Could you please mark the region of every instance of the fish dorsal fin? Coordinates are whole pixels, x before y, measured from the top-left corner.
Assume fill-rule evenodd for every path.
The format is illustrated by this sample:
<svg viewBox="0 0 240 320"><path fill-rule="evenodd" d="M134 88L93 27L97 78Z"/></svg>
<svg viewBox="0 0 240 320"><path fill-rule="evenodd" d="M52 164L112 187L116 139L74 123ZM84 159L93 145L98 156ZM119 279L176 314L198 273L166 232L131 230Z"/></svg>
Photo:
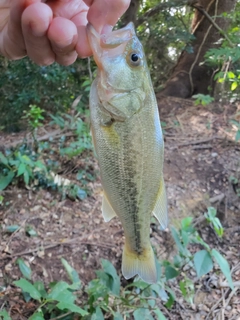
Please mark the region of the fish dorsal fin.
<svg viewBox="0 0 240 320"><path fill-rule="evenodd" d="M102 208L102 212L103 216L105 222L109 222L110 220L116 216L116 214L109 202L105 194L103 194Z"/></svg>
<svg viewBox="0 0 240 320"><path fill-rule="evenodd" d="M160 224L163 230L167 228L168 222L167 203L167 199L164 181L163 178L162 178L156 203L152 213L156 217Z"/></svg>

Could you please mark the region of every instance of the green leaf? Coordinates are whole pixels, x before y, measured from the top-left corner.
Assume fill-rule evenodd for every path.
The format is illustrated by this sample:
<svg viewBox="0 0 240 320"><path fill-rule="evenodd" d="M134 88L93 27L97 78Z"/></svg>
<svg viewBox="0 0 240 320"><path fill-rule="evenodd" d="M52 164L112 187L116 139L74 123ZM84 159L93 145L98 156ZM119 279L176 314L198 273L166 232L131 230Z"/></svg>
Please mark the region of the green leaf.
<svg viewBox="0 0 240 320"><path fill-rule="evenodd" d="M151 308L155 308L154 307L156 303L156 300L152 299L150 299L149 298L148 303Z"/></svg>
<svg viewBox="0 0 240 320"><path fill-rule="evenodd" d="M165 269L165 275L167 280L173 279L174 278L178 276L179 274L179 273L176 269L169 265L170 266L166 266Z"/></svg>
<svg viewBox="0 0 240 320"><path fill-rule="evenodd" d="M211 254L214 258L218 264L222 272L226 278L228 282L231 289L233 290L234 286L233 285L231 274L231 273L229 265L227 261L217 250L213 249L212 248Z"/></svg>
<svg viewBox="0 0 240 320"><path fill-rule="evenodd" d="M100 308L98 307L97 306L95 313L92 315L91 320L104 320L104 317L102 312Z"/></svg>
<svg viewBox="0 0 240 320"><path fill-rule="evenodd" d="M71 289L75 290L79 290L81 286L81 282L79 278L78 274L75 269L72 268L67 261L63 258L61 258L61 261L66 271L67 272L70 279L74 286L71 286Z"/></svg>
<svg viewBox="0 0 240 320"><path fill-rule="evenodd" d="M14 281L14 284L19 287L25 292L29 293L32 298L36 300L40 300L41 298L41 294L30 282L25 279L21 278L20 280L16 281Z"/></svg>
<svg viewBox="0 0 240 320"><path fill-rule="evenodd" d="M30 320L45 320L43 313L40 311L38 311L34 313L29 319Z"/></svg>
<svg viewBox="0 0 240 320"><path fill-rule="evenodd" d="M185 277L182 281L180 281L179 285L184 298L188 303L193 304L193 299L195 294L194 287L194 283L189 278Z"/></svg>
<svg viewBox="0 0 240 320"><path fill-rule="evenodd" d="M37 232L33 229L34 228L29 225L27 225L25 229L25 230L27 234L28 235L33 237L38 236Z"/></svg>
<svg viewBox="0 0 240 320"><path fill-rule="evenodd" d="M170 289L168 289L169 296L168 300L165 304L165 305L169 310L173 305L175 300L175 296L173 291Z"/></svg>
<svg viewBox="0 0 240 320"><path fill-rule="evenodd" d="M240 128L240 122L239 122L235 120L230 120L230 123L234 124L237 128Z"/></svg>
<svg viewBox="0 0 240 320"><path fill-rule="evenodd" d="M186 297L187 296L186 283L185 281L180 281L179 286L182 293L183 297Z"/></svg>
<svg viewBox="0 0 240 320"><path fill-rule="evenodd" d="M151 315L150 311L148 309L142 308L138 308L140 309L135 310L133 314L134 318L134 320L141 320L145 319L150 320L154 320L154 319Z"/></svg>
<svg viewBox="0 0 240 320"><path fill-rule="evenodd" d="M191 225L193 218L194 217L187 217L181 220L181 225L182 229L187 229L190 225L191 227Z"/></svg>
<svg viewBox="0 0 240 320"><path fill-rule="evenodd" d="M9 171L7 175L6 176L1 174L0 175L0 191L4 190L11 182L13 180L14 176L15 175L13 171Z"/></svg>
<svg viewBox="0 0 240 320"><path fill-rule="evenodd" d="M35 162L35 167L39 168L45 171L46 173L47 169L46 166L39 160Z"/></svg>
<svg viewBox="0 0 240 320"><path fill-rule="evenodd" d="M238 142L240 139L240 130L238 130L235 137L236 142Z"/></svg>
<svg viewBox="0 0 240 320"><path fill-rule="evenodd" d="M26 169L26 165L23 163L21 163L18 168L17 177L23 174L24 174L24 173Z"/></svg>
<svg viewBox="0 0 240 320"><path fill-rule="evenodd" d="M28 279L31 280L31 276L32 272L30 268L24 261L22 258L18 258L16 262L18 265L23 276Z"/></svg>
<svg viewBox="0 0 240 320"><path fill-rule="evenodd" d="M57 283L56 284L48 295L47 299L49 299L56 300L60 302L64 302L68 303L73 304L76 297L68 290L69 286L69 284L63 281L61 281Z"/></svg>
<svg viewBox="0 0 240 320"><path fill-rule="evenodd" d="M154 312L156 314L157 318L157 320L167 320L165 316L163 314L159 309L155 309Z"/></svg>
<svg viewBox="0 0 240 320"><path fill-rule="evenodd" d="M181 229L181 234L183 243L186 248L189 243L190 239L189 235L186 231L182 230Z"/></svg>
<svg viewBox="0 0 240 320"><path fill-rule="evenodd" d="M103 269L105 273L111 276L111 277L107 285L109 288L114 294L119 296L120 292L120 279L116 271L116 270L110 261L103 259L102 258L101 262Z"/></svg>
<svg viewBox="0 0 240 320"><path fill-rule="evenodd" d="M208 272L212 270L213 266L213 264L211 256L208 251L204 250L200 250L194 254L194 263L195 269L197 273L197 276L200 277L203 275L207 274Z"/></svg>
<svg viewBox="0 0 240 320"><path fill-rule="evenodd" d="M238 83L239 82L236 81L232 82L231 87L231 91L233 91L238 87Z"/></svg>
<svg viewBox="0 0 240 320"><path fill-rule="evenodd" d="M230 70L227 74L229 79L234 79L235 78L235 74L231 71Z"/></svg>
<svg viewBox="0 0 240 320"><path fill-rule="evenodd" d="M171 231L172 235L179 251L180 252L185 252L185 249L182 243L178 233L176 229L173 227L172 226Z"/></svg>
<svg viewBox="0 0 240 320"><path fill-rule="evenodd" d="M6 232L12 233L19 229L21 227L17 225L9 225L11 226L6 226L5 231L6 229Z"/></svg>
<svg viewBox="0 0 240 320"><path fill-rule="evenodd" d="M12 320L10 316L8 314L6 310L2 310L4 311L0 311L0 316L1 318L0 319L5 320Z"/></svg>
<svg viewBox="0 0 240 320"><path fill-rule="evenodd" d="M163 288L159 287L161 286L157 284L153 284L152 286L151 284L151 289L157 294L162 301L167 302L168 298L168 296L166 292Z"/></svg>
<svg viewBox="0 0 240 320"><path fill-rule="evenodd" d="M29 183L29 174L28 170L25 170L23 174L24 176L24 181L27 186Z"/></svg>
<svg viewBox="0 0 240 320"><path fill-rule="evenodd" d="M212 220L211 219L215 218L217 214L217 212L216 208L212 207L208 207L208 216L210 220L211 223Z"/></svg>
<svg viewBox="0 0 240 320"><path fill-rule="evenodd" d="M119 312L115 312L114 315L114 316L113 320L124 320L124 319L120 313Z"/></svg>
<svg viewBox="0 0 240 320"><path fill-rule="evenodd" d="M35 283L33 284L35 288L39 291L42 297L45 298L47 297L47 293L45 289L44 285L42 281L35 281L37 282L33 282Z"/></svg>
<svg viewBox="0 0 240 320"><path fill-rule="evenodd" d="M81 315L82 316L88 315L88 312L79 307L73 303L69 303L62 301L58 303L57 306L60 310L62 310L66 309L75 313L77 313Z"/></svg>
<svg viewBox="0 0 240 320"><path fill-rule="evenodd" d="M8 159L4 156L2 152L0 152L0 163L4 164L6 167L8 164Z"/></svg>

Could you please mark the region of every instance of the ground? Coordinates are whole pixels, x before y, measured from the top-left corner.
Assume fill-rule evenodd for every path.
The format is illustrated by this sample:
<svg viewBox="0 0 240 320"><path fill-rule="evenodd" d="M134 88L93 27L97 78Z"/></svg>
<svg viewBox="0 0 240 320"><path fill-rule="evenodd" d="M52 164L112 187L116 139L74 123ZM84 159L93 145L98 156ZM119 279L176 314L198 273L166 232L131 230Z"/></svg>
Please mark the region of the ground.
<svg viewBox="0 0 240 320"><path fill-rule="evenodd" d="M211 247L215 248L227 258L231 267L233 279L236 285L234 291L230 290L223 276L217 271L198 280L193 271L189 270L190 276L194 281L196 288L194 302L191 306L176 292L177 300L172 309L168 310L160 304L160 308L168 319L240 319L240 263L239 259L240 245L240 203L238 194L236 179L240 179L240 144L235 142L236 128L230 124L229 120L234 119L237 110L240 106L231 104L227 105L215 104L207 106L195 106L191 100L164 98L160 96L158 99L165 140L165 153L164 174L168 197L170 225L178 226L182 217L193 216L196 227L203 238ZM24 303L18 296L12 282L20 277L19 269L15 262L18 257L22 257L32 268L34 280L41 279L48 283L54 280L58 281L66 278L60 258L65 258L77 271L84 286L96 276L95 271L101 268L101 257L110 260L120 275L123 240L123 233L120 222L116 218L105 224L101 214L101 185L98 175L97 164L92 155L86 159L80 159L74 163L67 164L75 169L81 166L87 161L95 170L97 179L89 185L93 194L83 201L73 201L68 198L63 199L55 192L44 190L37 191L13 186L4 191L5 204L0 209L1 236L0 249L0 307L9 310L13 319L28 319L36 306ZM159 231L157 224L153 223L151 227L151 241L156 250L158 257L171 259L176 251L169 231ZM225 231L223 239L219 239L213 230L202 218L209 206L215 206ZM1 135L0 146L17 139L16 135ZM37 231L37 237L29 237L26 233L26 225ZM16 232L9 233L6 228L13 225L21 226ZM64 177L71 180L71 169ZM125 286L126 282L121 276L122 284ZM174 280L170 285L174 290Z"/></svg>

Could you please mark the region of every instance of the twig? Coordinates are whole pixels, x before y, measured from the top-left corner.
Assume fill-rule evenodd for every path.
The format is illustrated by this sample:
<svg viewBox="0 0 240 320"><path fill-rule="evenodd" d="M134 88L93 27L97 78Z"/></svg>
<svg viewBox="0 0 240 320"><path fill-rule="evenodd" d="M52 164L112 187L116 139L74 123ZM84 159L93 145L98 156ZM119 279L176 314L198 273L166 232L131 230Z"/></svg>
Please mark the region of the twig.
<svg viewBox="0 0 240 320"><path fill-rule="evenodd" d="M226 302L225 307L226 308L229 304L232 298L239 289L240 288L236 287L234 289L230 294Z"/></svg>
<svg viewBox="0 0 240 320"><path fill-rule="evenodd" d="M201 145L193 146L193 149L196 150L208 149L212 149L212 145L208 144L206 145Z"/></svg>
<svg viewBox="0 0 240 320"><path fill-rule="evenodd" d="M204 8L197 3L198 4L193 4L192 7L196 9L202 13L211 23L220 33L229 43L231 47L234 47L234 45L231 41L227 35L217 24L208 13Z"/></svg>
<svg viewBox="0 0 240 320"><path fill-rule="evenodd" d="M65 130L56 129L58 130L55 130L42 136L37 138L37 141L41 141L48 140L48 139L56 136L60 134L61 132L61 135L64 131L65 132L66 128ZM16 147L19 144L23 143L23 139L19 140L13 142L6 145L4 145L4 148ZM33 143L34 141L34 139L26 139L26 143Z"/></svg>
<svg viewBox="0 0 240 320"><path fill-rule="evenodd" d="M51 318L51 320L55 320L62 319L67 316L71 314L73 314L73 312L71 311L68 312L62 315L58 316L54 318Z"/></svg>
<svg viewBox="0 0 240 320"><path fill-rule="evenodd" d="M212 136L214 137L199 140L191 141L184 143L182 143L172 147L171 149L175 149L179 147L182 147L192 145L196 145L209 142L215 139L217 139L224 140L225 138L220 137L216 136Z"/></svg>
<svg viewBox="0 0 240 320"><path fill-rule="evenodd" d="M226 297L229 290L226 290L226 291L218 301L213 305L208 314L206 318L206 320L208 320L210 316L218 306L221 302L223 299L223 295L225 299L225 297Z"/></svg>
<svg viewBox="0 0 240 320"><path fill-rule="evenodd" d="M229 283L225 281L221 283L220 282L220 287L223 288L229 288ZM236 287L240 287L240 281L235 281L237 282L233 282L233 286Z"/></svg>
<svg viewBox="0 0 240 320"><path fill-rule="evenodd" d="M209 202L212 203L219 202L219 203L225 198L225 194L222 193L218 195L209 199Z"/></svg>
<svg viewBox="0 0 240 320"><path fill-rule="evenodd" d="M3 259L7 259L11 258L10 259L15 257L29 254L36 252L40 250L39 246L38 248L36 248L25 251L14 253L12 254L2 258ZM57 246L61 244L64 244L64 242L60 243L61 242L57 243L56 243L46 246L45 245L43 249L45 250L56 247Z"/></svg>
<svg viewBox="0 0 240 320"><path fill-rule="evenodd" d="M226 306L226 302L224 294L223 288L221 288L221 291L223 299L221 300L223 300L222 305L221 312L222 310L222 319L224 320L224 313Z"/></svg>
<svg viewBox="0 0 240 320"><path fill-rule="evenodd" d="M51 244L49 245L43 245L40 247L35 248L25 251L14 253L5 257L1 258L4 259L10 259L18 256L27 255L38 251L42 249L43 250L45 250L53 248L59 245L63 245L70 244L74 243L76 240L79 244L84 245L88 245L97 246L109 249L112 249L114 245L114 244L93 243L91 242L85 241L81 241L82 238L72 238L74 239L69 239Z"/></svg>
<svg viewBox="0 0 240 320"><path fill-rule="evenodd" d="M13 238L23 227L27 221L29 217L23 221L19 228L16 229L11 235L6 245L7 248L11 242Z"/></svg>
<svg viewBox="0 0 240 320"><path fill-rule="evenodd" d="M3 308L5 305L7 301L5 300L2 305L1 304L0 310L3 310Z"/></svg>
<svg viewBox="0 0 240 320"><path fill-rule="evenodd" d="M203 215L199 217L198 217L193 224L194 229L197 225L198 225L205 221L206 221L206 217Z"/></svg>
<svg viewBox="0 0 240 320"><path fill-rule="evenodd" d="M195 27L192 31L192 34L194 34L205 17L204 14L198 23L197 23ZM213 3L214 3L215 0L212 0L208 5L206 9L207 13L208 11ZM193 3L192 6L193 7L195 3Z"/></svg>

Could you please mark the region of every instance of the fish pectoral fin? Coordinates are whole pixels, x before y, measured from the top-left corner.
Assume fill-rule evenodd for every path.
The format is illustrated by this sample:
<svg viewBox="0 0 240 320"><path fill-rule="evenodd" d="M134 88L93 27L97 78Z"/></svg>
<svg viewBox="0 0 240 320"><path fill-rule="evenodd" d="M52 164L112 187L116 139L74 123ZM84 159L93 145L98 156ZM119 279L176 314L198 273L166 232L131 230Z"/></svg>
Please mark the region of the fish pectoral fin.
<svg viewBox="0 0 240 320"><path fill-rule="evenodd" d="M144 250L143 254L138 254L128 249L128 247L127 242L124 246L123 252L122 263L122 272L123 276L127 279L129 279L137 275L144 281L148 283L156 283L158 279L158 272L157 270L155 258L153 250L150 244L148 248Z"/></svg>
<svg viewBox="0 0 240 320"><path fill-rule="evenodd" d="M108 200L105 194L103 194L102 207L102 211L103 217L105 222L109 222L110 220L116 216L116 214Z"/></svg>
<svg viewBox="0 0 240 320"><path fill-rule="evenodd" d="M167 202L167 198L166 193L165 186L163 178L162 178L156 203L152 213L156 217L160 224L163 230L167 228L168 222Z"/></svg>
<svg viewBox="0 0 240 320"><path fill-rule="evenodd" d="M90 129L90 134L92 138L93 151L94 155L96 158L97 159L98 158L96 150L96 145L95 136L93 132L92 127Z"/></svg>

